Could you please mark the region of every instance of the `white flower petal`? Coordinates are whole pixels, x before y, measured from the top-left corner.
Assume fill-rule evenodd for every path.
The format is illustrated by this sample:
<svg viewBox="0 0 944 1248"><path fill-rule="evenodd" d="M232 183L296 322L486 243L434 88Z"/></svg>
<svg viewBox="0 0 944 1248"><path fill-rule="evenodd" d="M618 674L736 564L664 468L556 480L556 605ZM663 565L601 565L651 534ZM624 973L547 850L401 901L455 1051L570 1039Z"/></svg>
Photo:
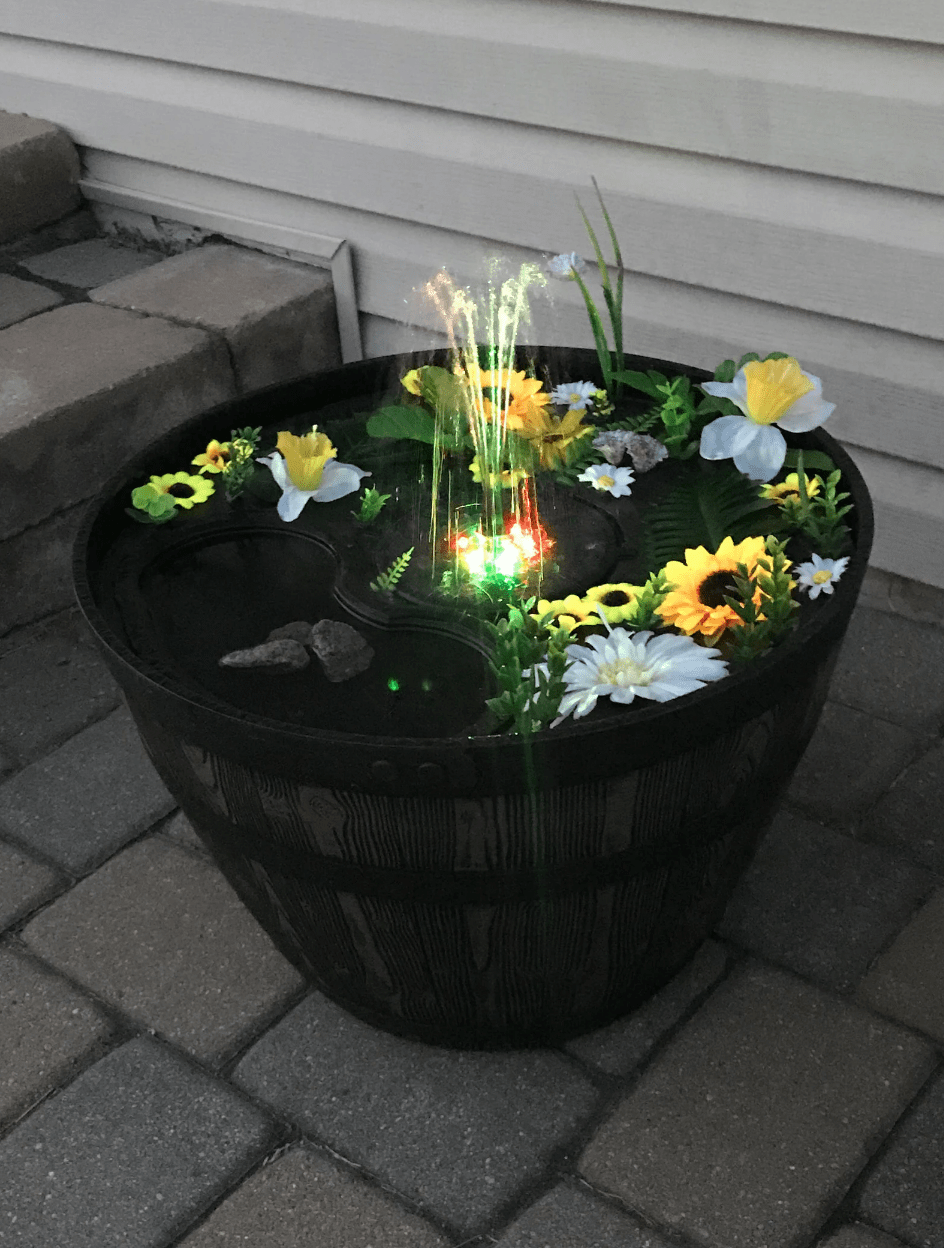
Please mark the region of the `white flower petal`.
<svg viewBox="0 0 944 1248"><path fill-rule="evenodd" d="M279 453L273 452L270 456L258 458L256 462L265 465L269 468L276 483L284 490L287 486L291 484L287 471L283 457Z"/></svg>
<svg viewBox="0 0 944 1248"><path fill-rule="evenodd" d="M772 425L757 425L755 436L747 447L734 454L734 462L737 469L755 481L770 481L782 467L786 454L786 441L778 429Z"/></svg>
<svg viewBox="0 0 944 1248"><path fill-rule="evenodd" d="M300 490L290 482L284 489L278 504L278 513L281 519L288 522L294 521L300 514L308 500L313 497L312 492Z"/></svg>
<svg viewBox="0 0 944 1248"><path fill-rule="evenodd" d="M712 397L726 398L735 403L746 416L747 412L746 402L747 390L747 380L743 367L738 372L731 383L713 382L702 383L701 388Z"/></svg>
<svg viewBox="0 0 944 1248"><path fill-rule="evenodd" d="M755 436L755 432L760 427L743 416L730 415L720 417L709 423L702 432L700 446L701 457L711 460L718 460L732 457L748 446Z"/></svg>
<svg viewBox="0 0 944 1248"><path fill-rule="evenodd" d="M330 460L324 466L320 484L313 496L317 502L329 502L345 496L359 489L361 479L372 474L352 465Z"/></svg>
<svg viewBox="0 0 944 1248"><path fill-rule="evenodd" d="M822 425L835 409L836 404L823 401L821 396L815 396L813 392L808 392L793 404L777 423L782 428L789 432L800 433L809 431Z"/></svg>

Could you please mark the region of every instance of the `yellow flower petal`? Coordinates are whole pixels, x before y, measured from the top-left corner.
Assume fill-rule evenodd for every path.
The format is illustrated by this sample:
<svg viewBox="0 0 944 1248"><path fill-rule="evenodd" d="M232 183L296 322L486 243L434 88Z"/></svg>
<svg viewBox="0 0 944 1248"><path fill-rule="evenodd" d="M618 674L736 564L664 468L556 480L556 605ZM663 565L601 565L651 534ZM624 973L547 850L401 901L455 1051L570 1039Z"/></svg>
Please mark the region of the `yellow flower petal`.
<svg viewBox="0 0 944 1248"><path fill-rule="evenodd" d="M283 456L288 474L292 482L298 489L308 492L316 491L320 484L325 462L336 457L337 452L327 436L315 428L303 438L282 430L278 435L277 449Z"/></svg>
<svg viewBox="0 0 944 1248"><path fill-rule="evenodd" d="M813 383L803 373L797 360L791 356L785 359L748 362L744 367L747 414L755 423L769 425L779 420L800 397L814 389Z"/></svg>

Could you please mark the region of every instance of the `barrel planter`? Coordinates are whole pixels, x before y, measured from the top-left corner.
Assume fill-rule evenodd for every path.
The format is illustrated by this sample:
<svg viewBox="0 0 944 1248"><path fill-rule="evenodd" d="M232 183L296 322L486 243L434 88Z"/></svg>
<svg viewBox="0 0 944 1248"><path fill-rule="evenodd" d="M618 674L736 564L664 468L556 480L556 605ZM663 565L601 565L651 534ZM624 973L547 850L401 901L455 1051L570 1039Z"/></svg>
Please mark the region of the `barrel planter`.
<svg viewBox="0 0 944 1248"><path fill-rule="evenodd" d="M794 634L767 654L678 701L614 707L536 734L531 742L478 730L474 721L488 682L484 656L441 621L409 613L387 625L362 615L346 589L353 560L330 516L348 516L346 501L307 510L292 526L250 498L213 508L182 526L135 527L125 514L130 488L237 427L262 425L276 430L364 409L404 365L391 357L358 364L216 408L150 445L122 468L87 514L76 543L74 571L78 600L159 774L237 893L285 956L320 990L359 1018L400 1035L461 1048L550 1044L610 1022L641 1003L683 967L713 928L781 798L816 725L867 563L872 534L872 507L857 468L836 441L820 430L788 440L830 454L852 499L853 554L837 591L804 609ZM377 652L375 683L300 688L283 677L241 676L237 698L208 656L229 650L289 620L318 618L331 603L364 625ZM593 376L592 352L543 350L556 367ZM655 367L706 381L708 374L659 361L630 360L630 368Z"/></svg>

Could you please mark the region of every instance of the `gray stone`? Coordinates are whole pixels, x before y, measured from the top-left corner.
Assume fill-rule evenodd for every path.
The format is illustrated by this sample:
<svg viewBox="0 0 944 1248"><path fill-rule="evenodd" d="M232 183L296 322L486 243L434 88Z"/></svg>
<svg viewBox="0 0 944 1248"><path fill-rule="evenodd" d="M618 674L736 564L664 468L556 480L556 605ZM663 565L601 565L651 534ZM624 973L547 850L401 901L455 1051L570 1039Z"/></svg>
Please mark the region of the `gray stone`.
<svg viewBox="0 0 944 1248"><path fill-rule="evenodd" d="M63 303L63 297L43 286L0 272L0 329L4 328Z"/></svg>
<svg viewBox="0 0 944 1248"><path fill-rule="evenodd" d="M631 433L626 442L626 447L632 461L634 470L641 474L649 471L668 456L667 447L657 439L647 434Z"/></svg>
<svg viewBox="0 0 944 1248"><path fill-rule="evenodd" d="M75 599L71 569L72 553L77 532L85 511L85 504L79 504L55 515L11 538L0 540L0 583L5 591L0 596L0 637L12 630L35 621L52 612L60 612L73 604Z"/></svg>
<svg viewBox="0 0 944 1248"><path fill-rule="evenodd" d="M709 991L726 970L727 958L722 947L713 941L707 941L686 968L650 1000L624 1018L608 1026L571 1041L564 1047L573 1055L600 1068L610 1074L627 1074L640 1064L667 1032L673 1028L692 1007L695 1001Z"/></svg>
<svg viewBox="0 0 944 1248"><path fill-rule="evenodd" d="M62 888L64 880L60 874L0 840L0 931L23 917Z"/></svg>
<svg viewBox="0 0 944 1248"><path fill-rule="evenodd" d="M944 628L934 627L861 606L854 612L831 686L830 698L918 731L939 729L944 722Z"/></svg>
<svg viewBox="0 0 944 1248"><path fill-rule="evenodd" d="M496 1248L670 1248L669 1243L625 1213L607 1204L584 1189L560 1185L553 1189L518 1217L494 1242Z"/></svg>
<svg viewBox="0 0 944 1248"><path fill-rule="evenodd" d="M843 705L827 702L821 720L795 773L789 789L789 799L817 820L845 827L855 822L882 794L920 750L920 738L900 726Z"/></svg>
<svg viewBox="0 0 944 1248"><path fill-rule="evenodd" d="M159 254L131 247L112 240L98 238L76 243L34 256L20 262L20 266L38 277L86 290L148 268L162 259Z"/></svg>
<svg viewBox="0 0 944 1248"><path fill-rule="evenodd" d="M69 613L59 619L53 627L34 631L35 636L23 636L15 648L0 656L0 741L25 762L61 742L118 705L120 698L117 686L101 659L83 639L74 615Z"/></svg>
<svg viewBox="0 0 944 1248"><path fill-rule="evenodd" d="M352 678L368 668L374 656L374 650L357 630L343 622L323 618L311 628L310 645L322 664L327 679L335 684Z"/></svg>
<svg viewBox="0 0 944 1248"><path fill-rule="evenodd" d="M246 392L341 364L333 286L328 272L229 245L207 245L168 259L139 274L106 284L90 293L93 300L197 326L224 335L231 351L241 390Z"/></svg>
<svg viewBox="0 0 944 1248"><path fill-rule="evenodd" d="M839 991L852 990L881 948L895 935L934 886L935 877L896 854L854 840L785 811L779 814L732 898L718 931L723 937Z"/></svg>
<svg viewBox="0 0 944 1248"><path fill-rule="evenodd" d="M112 1032L111 1024L94 1003L48 970L9 948L0 947L0 983L3 987L0 1003L0 1125L9 1124L38 1100L73 1077L77 1067L85 1063L105 1044ZM3 1224L0 1220L0 1243L4 1243Z"/></svg>
<svg viewBox="0 0 944 1248"><path fill-rule="evenodd" d="M490 1217L521 1188L541 1174L552 1152L570 1138L596 1106L597 1094L588 1081L563 1057L546 1051L499 1053L447 1051L392 1036L356 1020L317 993L299 1005L256 1044L236 1068L234 1079L332 1148L465 1233Z"/></svg>
<svg viewBox="0 0 944 1248"><path fill-rule="evenodd" d="M154 836L125 850L50 906L24 928L22 938L29 948L144 1026L164 1036L205 1061L216 1061L243 1044L303 986L299 974L284 960L212 864Z"/></svg>
<svg viewBox="0 0 944 1248"><path fill-rule="evenodd" d="M56 751L0 784L0 829L76 873L82 873L171 811L175 804L155 772L140 743L129 713L123 708L74 736Z"/></svg>
<svg viewBox="0 0 944 1248"><path fill-rule="evenodd" d="M349 1169L342 1168L322 1154L296 1147L252 1175L210 1215L197 1230L183 1240L179 1248L277 1248L395 1248L448 1248L448 1242L423 1219L408 1212Z"/></svg>
<svg viewBox="0 0 944 1248"><path fill-rule="evenodd" d="M182 811L178 811L160 830L163 835L180 844L200 853L207 853L206 847Z"/></svg>
<svg viewBox="0 0 944 1248"><path fill-rule="evenodd" d="M224 345L199 330L92 304L72 304L44 313L0 332L0 538L11 536L96 493L129 453L185 419L234 395L232 371Z"/></svg>
<svg viewBox="0 0 944 1248"><path fill-rule="evenodd" d="M917 1245L921 1248L944 1248L944 1076L938 1075L925 1094L902 1121L891 1142L862 1188L859 1201L859 1212L861 1216L911 1245Z"/></svg>
<svg viewBox="0 0 944 1248"><path fill-rule="evenodd" d="M291 639L278 639L265 642L257 646L224 654L218 661L220 667L240 669L256 669L269 674L285 674L301 670L309 665L310 657L304 645Z"/></svg>
<svg viewBox="0 0 944 1248"><path fill-rule="evenodd" d="M890 947L875 963L859 987L858 995L861 1000L874 1008L930 1035L940 1043L944 1043L944 890L939 890L919 911Z"/></svg>
<svg viewBox="0 0 944 1248"><path fill-rule="evenodd" d="M886 794L865 817L859 829L859 834L866 839L900 849L919 863L944 876L944 821L941 814L944 809L944 744L938 744L900 774Z"/></svg>
<svg viewBox="0 0 944 1248"><path fill-rule="evenodd" d="M859 599L859 604L881 611L940 628L944 619L944 588L912 580L871 566L866 572Z"/></svg>
<svg viewBox="0 0 944 1248"><path fill-rule="evenodd" d="M268 635L267 640L272 641L286 639L297 641L305 646L310 645L312 625L306 621L294 621L272 630Z"/></svg>
<svg viewBox="0 0 944 1248"><path fill-rule="evenodd" d="M593 1184L622 1198L639 1213L703 1243L731 1248L788 1248L812 1236L922 1084L935 1060L931 1047L902 1030L772 968L747 965L724 982L662 1052L611 1117L594 1135L580 1162L580 1172Z"/></svg>
<svg viewBox="0 0 944 1248"><path fill-rule="evenodd" d="M905 1248L898 1239L893 1239L882 1232L860 1223L843 1226L827 1239L818 1242L818 1248Z"/></svg>
<svg viewBox="0 0 944 1248"><path fill-rule="evenodd" d="M78 190L79 160L74 145L64 131L49 122L7 112L0 112L0 185L5 189L0 202L0 244L64 216L80 203Z"/></svg>
<svg viewBox="0 0 944 1248"><path fill-rule="evenodd" d="M273 1137L271 1125L263 1114L235 1093L150 1038L138 1038L105 1056L56 1097L46 1102L0 1143L0 1244L13 1248L162 1248L265 1152Z"/></svg>

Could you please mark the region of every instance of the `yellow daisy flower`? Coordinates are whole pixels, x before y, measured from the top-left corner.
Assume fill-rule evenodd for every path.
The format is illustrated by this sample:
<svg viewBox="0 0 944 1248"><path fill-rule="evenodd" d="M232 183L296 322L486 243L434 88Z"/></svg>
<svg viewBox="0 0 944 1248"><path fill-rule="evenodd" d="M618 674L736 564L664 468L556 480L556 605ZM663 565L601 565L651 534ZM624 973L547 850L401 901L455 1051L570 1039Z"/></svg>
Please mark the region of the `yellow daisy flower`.
<svg viewBox="0 0 944 1248"><path fill-rule="evenodd" d="M725 596L737 597L737 591L733 581L739 563L745 564L750 575L754 573L758 559L765 554L765 538L749 537L737 545L727 536L714 554L701 547L685 550L685 562L670 561L663 570L667 581L672 588L657 611L666 622L688 635L699 633L705 636L710 644L716 642L727 628L742 623L736 613L724 601ZM761 593L758 587L753 600L757 606L761 606Z"/></svg>
<svg viewBox="0 0 944 1248"><path fill-rule="evenodd" d="M761 496L767 499L771 499L781 504L790 501L799 502L800 494L799 473L790 473L782 482L772 485L763 485L760 490ZM820 483L818 478L806 476L806 489L807 497L813 497L820 493Z"/></svg>
<svg viewBox="0 0 944 1248"><path fill-rule="evenodd" d="M176 473L150 477L149 483L157 493L170 495L177 506L190 510L195 504L205 502L214 492L213 483L202 476L195 476L182 471Z"/></svg>
<svg viewBox="0 0 944 1248"><path fill-rule="evenodd" d="M619 624L630 617L637 597L642 587L624 583L597 585L586 592L585 600L590 608L598 615L597 607L601 608L608 623L612 625Z"/></svg>
<svg viewBox="0 0 944 1248"><path fill-rule="evenodd" d="M581 598L575 594L569 594L564 599L556 600L540 599L531 615L539 620L548 614L552 615L551 625L571 632L582 626L591 626L599 622L598 614L590 612L590 606L585 598Z"/></svg>
<svg viewBox="0 0 944 1248"><path fill-rule="evenodd" d="M191 461L192 465L200 466L200 473L218 473L224 471L231 458L232 449L229 442L221 443L216 440L211 440L204 453L195 457Z"/></svg>

